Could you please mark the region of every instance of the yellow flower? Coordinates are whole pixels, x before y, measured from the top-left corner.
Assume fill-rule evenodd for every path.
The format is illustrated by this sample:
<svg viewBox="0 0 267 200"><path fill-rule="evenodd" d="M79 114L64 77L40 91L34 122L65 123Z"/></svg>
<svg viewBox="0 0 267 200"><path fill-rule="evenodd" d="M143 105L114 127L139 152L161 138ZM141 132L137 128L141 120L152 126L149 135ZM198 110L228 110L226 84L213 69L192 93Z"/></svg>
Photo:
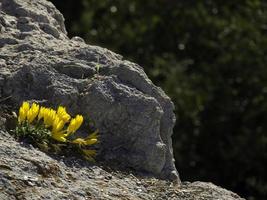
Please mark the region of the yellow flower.
<svg viewBox="0 0 267 200"><path fill-rule="evenodd" d="M98 140L95 138L91 138L93 139L88 139L84 141L86 142L85 145L92 145L96 143L97 143Z"/></svg>
<svg viewBox="0 0 267 200"><path fill-rule="evenodd" d="M64 126L64 122L57 116L55 116L55 118L53 122L52 129L52 133L57 133L61 131Z"/></svg>
<svg viewBox="0 0 267 200"><path fill-rule="evenodd" d="M44 115L43 113L44 123L47 128L48 127L52 126L56 116L56 111L52 109L48 109L48 108L44 110Z"/></svg>
<svg viewBox="0 0 267 200"><path fill-rule="evenodd" d="M42 106L41 107L39 111L38 117L38 121L42 119L44 116L45 110L48 109Z"/></svg>
<svg viewBox="0 0 267 200"><path fill-rule="evenodd" d="M57 110L57 114L60 119L64 121L63 122L64 124L68 122L70 120L71 116L66 112L66 108L62 106L59 106Z"/></svg>
<svg viewBox="0 0 267 200"><path fill-rule="evenodd" d="M58 141L62 142L66 142L68 140L64 137L67 137L61 132L57 132L59 133L52 133L52 138Z"/></svg>
<svg viewBox="0 0 267 200"><path fill-rule="evenodd" d="M18 119L19 123L20 123L26 120L27 114L30 108L30 104L27 102L23 102L19 110L19 115Z"/></svg>
<svg viewBox="0 0 267 200"><path fill-rule="evenodd" d="M18 119L19 123L20 123L24 121L25 121L27 114L27 113L21 106L19 110L19 115Z"/></svg>
<svg viewBox="0 0 267 200"><path fill-rule="evenodd" d="M61 142L65 142L67 141L66 137L66 133L65 135L63 130L62 132L62 130L64 126L64 122L57 116L55 116L52 127L52 135L51 135L53 139L54 139Z"/></svg>
<svg viewBox="0 0 267 200"><path fill-rule="evenodd" d="M29 102L23 102L23 103L21 107L27 111L30 109L30 106Z"/></svg>
<svg viewBox="0 0 267 200"><path fill-rule="evenodd" d="M85 140L81 138L78 138L72 141L71 142L76 144L83 145L84 145L85 141Z"/></svg>
<svg viewBox="0 0 267 200"><path fill-rule="evenodd" d="M88 136L88 137L84 139L82 138L78 138L72 141L72 143L78 144L81 145L92 145L98 142L97 137L98 130L96 131Z"/></svg>
<svg viewBox="0 0 267 200"><path fill-rule="evenodd" d="M72 133L73 133L78 130L81 125L83 121L83 116L81 115L75 115L77 116L73 119L71 121L67 129L67 135L71 134Z"/></svg>
<svg viewBox="0 0 267 200"><path fill-rule="evenodd" d="M33 121L37 116L39 112L39 105L35 103L33 103L31 107L27 113L27 119L29 123L33 122Z"/></svg>
<svg viewBox="0 0 267 200"><path fill-rule="evenodd" d="M68 140L66 139L67 135L63 133L65 133L64 129L62 132L62 130L63 128L65 123L64 122L58 115L55 115L54 120L52 126L52 135L51 135L53 139L54 139L61 142L65 142Z"/></svg>
<svg viewBox="0 0 267 200"><path fill-rule="evenodd" d="M93 138L94 139L89 139L85 140L87 139L78 138L74 140L71 142L76 144L83 145L91 145L96 143L97 141L97 139Z"/></svg>
<svg viewBox="0 0 267 200"><path fill-rule="evenodd" d="M82 146L92 145L98 142L97 137L98 130L93 133L85 138L76 138L75 140L69 141L67 138L69 135L75 133L79 129L82 124L84 119L82 115L77 115L72 120L70 115L67 112L65 107L61 106L58 107L57 110L51 109L52 108L40 107L38 104L34 103L31 105L27 102L23 102L19 110L19 115L18 119L19 123L21 123L27 120L31 124L37 117L39 122L42 118L46 129L52 130L50 135L53 139L62 142L67 142L80 145L78 146L83 152L85 158L89 160L93 160L93 156L95 156L96 152L95 150L82 149ZM68 127L64 128L66 123L68 123Z"/></svg>

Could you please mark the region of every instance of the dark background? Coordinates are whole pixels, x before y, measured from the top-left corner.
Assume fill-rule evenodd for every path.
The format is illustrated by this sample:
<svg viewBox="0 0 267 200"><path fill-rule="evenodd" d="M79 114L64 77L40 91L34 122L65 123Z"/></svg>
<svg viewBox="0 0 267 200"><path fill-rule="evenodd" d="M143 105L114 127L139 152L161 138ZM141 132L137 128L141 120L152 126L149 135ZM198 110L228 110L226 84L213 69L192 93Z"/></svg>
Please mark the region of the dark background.
<svg viewBox="0 0 267 200"><path fill-rule="evenodd" d="M209 181L236 192L249 200L267 200L267 192L267 101L267 2L258 0L203 0L199 1L187 0L93 0L51 0L65 17L67 29L70 37L77 35L85 39L87 43L106 47L143 66L146 72L156 85L162 87L175 103L177 120L173 138L174 150L177 168L180 173L182 180L195 181L193 180Z"/></svg>

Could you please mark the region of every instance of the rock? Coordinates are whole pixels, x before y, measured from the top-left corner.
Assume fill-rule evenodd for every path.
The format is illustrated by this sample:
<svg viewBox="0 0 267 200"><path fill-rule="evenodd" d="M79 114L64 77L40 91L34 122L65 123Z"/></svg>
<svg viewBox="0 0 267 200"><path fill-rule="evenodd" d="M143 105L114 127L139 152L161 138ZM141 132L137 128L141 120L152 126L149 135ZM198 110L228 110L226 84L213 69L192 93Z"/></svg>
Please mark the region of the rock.
<svg viewBox="0 0 267 200"><path fill-rule="evenodd" d="M65 105L72 114L81 114L91 117L95 122L100 131L101 136L100 157L106 160L114 160L132 168L148 172L165 179L171 179L180 182L174 163L171 137L175 119L173 111L174 107L169 97L159 88L152 83L139 65L125 60L121 56L101 47L87 45L79 36L69 39L65 29L63 16L50 2L43 0L0 0L0 67L0 90L1 98L10 97L10 101L17 106L26 100L42 102L50 106Z"/></svg>
<svg viewBox="0 0 267 200"><path fill-rule="evenodd" d="M34 148L20 144L13 139L7 132L0 130L0 199L24 199L28 200L33 199L102 199L115 200L119 199L138 200L168 199L183 200L244 200L234 193L219 187L211 183L197 182L192 183L186 182L182 183L179 187L171 182L163 180L159 180L152 177L141 177L136 174L122 172L98 165L91 165L76 158L68 157L64 158L60 157L52 157Z"/></svg>
<svg viewBox="0 0 267 200"><path fill-rule="evenodd" d="M168 96L151 82L140 65L124 60L121 56L103 48L87 45L82 38L76 37L69 39L66 32L63 17L50 2L43 0L0 0L0 191L0 199L137 199L211 200L215 199L226 200L242 200L236 194L209 183L197 182L191 183L187 182L181 183L174 163L171 136L175 120L173 104ZM15 118L9 111L16 109L24 100L35 101L48 106L65 105L73 115L79 113L93 119L100 131L99 162L93 165L78 158L69 156L48 155L29 145L15 141L5 129L14 126ZM151 174L166 180L155 179Z"/></svg>

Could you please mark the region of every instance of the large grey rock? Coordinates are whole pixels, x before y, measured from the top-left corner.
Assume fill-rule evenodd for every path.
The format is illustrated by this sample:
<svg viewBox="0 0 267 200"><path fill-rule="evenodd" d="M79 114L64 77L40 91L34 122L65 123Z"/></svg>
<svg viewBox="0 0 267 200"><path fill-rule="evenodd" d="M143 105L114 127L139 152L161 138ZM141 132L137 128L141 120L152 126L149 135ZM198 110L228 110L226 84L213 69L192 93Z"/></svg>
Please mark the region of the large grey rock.
<svg viewBox="0 0 267 200"><path fill-rule="evenodd" d="M179 187L170 182L153 178L142 178L130 173L124 173L107 168L100 165L90 165L76 158L67 157L65 158L53 158L38 150L29 146L22 146L17 142L7 133L0 129L0 200L11 200L15 199L24 200L63 199L71 199L84 200L88 199L111 200L196 200L244 200L234 193L219 187L211 183L198 182L190 183L182 183Z"/></svg>
<svg viewBox="0 0 267 200"><path fill-rule="evenodd" d="M41 102L51 106L64 105L74 114L80 113L86 116L90 116L95 122L101 133L101 145L99 151L105 160L116 160L135 169L146 171L167 179L179 180L178 174L174 165L171 136L175 120L173 111L174 107L169 97L149 80L144 71L139 65L125 60L120 56L106 49L85 44L81 38L75 37L69 40L64 25L64 18L50 2L43 0L0 0L0 97L11 97L11 101L18 105L25 100L32 100Z"/></svg>

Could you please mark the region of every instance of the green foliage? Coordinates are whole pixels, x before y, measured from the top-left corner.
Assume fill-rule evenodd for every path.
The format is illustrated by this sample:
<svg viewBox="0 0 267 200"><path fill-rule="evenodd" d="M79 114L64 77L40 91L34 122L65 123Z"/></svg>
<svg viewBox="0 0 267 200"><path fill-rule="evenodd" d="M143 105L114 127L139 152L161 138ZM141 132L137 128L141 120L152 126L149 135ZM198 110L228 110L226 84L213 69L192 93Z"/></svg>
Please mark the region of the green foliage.
<svg viewBox="0 0 267 200"><path fill-rule="evenodd" d="M47 129L46 129L44 125L40 124L34 126L29 124L28 122L23 122L25 123L18 124L13 132L15 137L19 139L28 139L32 142L31 143L39 144L37 143L48 143L50 136L50 131Z"/></svg>
<svg viewBox="0 0 267 200"><path fill-rule="evenodd" d="M176 106L177 122L174 133L173 139L176 164L183 180L202 180L211 181L237 192L248 199L266 199L267 193L267 176L265 172L267 156L267 70L266 66L267 60L267 2L259 0L239 0L233 1L211 0L197 1L187 0L177 1L165 0L151 1L131 0L127 1L111 0L84 0L79 2L70 0L66 1L52 0L63 13L67 20L67 27L70 35L80 35L88 42L109 48L136 62L145 67L146 71L156 84L162 87L173 100ZM76 9L77 12L69 12Z"/></svg>
<svg viewBox="0 0 267 200"><path fill-rule="evenodd" d="M21 141L26 142L33 145L34 146L47 153L50 153L63 154L67 152L66 149L71 149L70 146L57 142L50 137L51 133L50 132L45 126L41 124L35 125L34 126L28 123L29 122L23 122L25 123L18 124L15 129L10 132L15 136L15 138ZM76 153L77 153L77 148L75 149ZM61 148L64 147L64 149Z"/></svg>

